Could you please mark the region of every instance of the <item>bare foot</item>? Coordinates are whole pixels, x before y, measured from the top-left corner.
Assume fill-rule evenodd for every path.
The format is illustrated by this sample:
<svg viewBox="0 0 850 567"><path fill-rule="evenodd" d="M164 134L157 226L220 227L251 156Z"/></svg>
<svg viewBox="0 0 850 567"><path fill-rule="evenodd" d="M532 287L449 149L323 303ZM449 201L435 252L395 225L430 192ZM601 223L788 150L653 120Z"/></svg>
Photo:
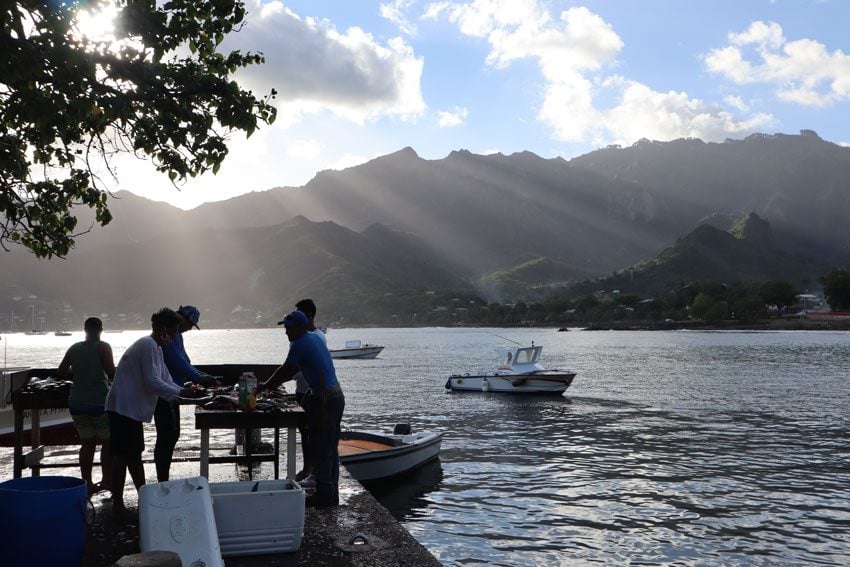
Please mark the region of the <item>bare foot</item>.
<svg viewBox="0 0 850 567"><path fill-rule="evenodd" d="M138 521L138 512L129 510L122 505L118 506L113 505L112 512L113 518L120 521L127 521L131 522Z"/></svg>
<svg viewBox="0 0 850 567"><path fill-rule="evenodd" d="M88 485L88 496L91 496L97 493L109 489L101 484L103 483L95 483Z"/></svg>

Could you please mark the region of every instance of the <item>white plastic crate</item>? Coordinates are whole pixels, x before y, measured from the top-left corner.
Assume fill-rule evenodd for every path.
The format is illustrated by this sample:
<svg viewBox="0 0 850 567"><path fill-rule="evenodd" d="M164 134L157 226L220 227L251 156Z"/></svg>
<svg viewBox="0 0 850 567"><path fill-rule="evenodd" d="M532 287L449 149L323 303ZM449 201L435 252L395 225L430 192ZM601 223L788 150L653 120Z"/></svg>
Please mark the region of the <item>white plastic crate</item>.
<svg viewBox="0 0 850 567"><path fill-rule="evenodd" d="M203 477L188 478L146 485L139 489L139 522L141 551L171 551L179 554L183 565L204 565L208 567L224 567L220 550L209 482Z"/></svg>
<svg viewBox="0 0 850 567"><path fill-rule="evenodd" d="M304 520L305 492L296 482L289 480L265 480L257 481L210 483L218 537L223 557L269 554L299 550L303 534Z"/></svg>

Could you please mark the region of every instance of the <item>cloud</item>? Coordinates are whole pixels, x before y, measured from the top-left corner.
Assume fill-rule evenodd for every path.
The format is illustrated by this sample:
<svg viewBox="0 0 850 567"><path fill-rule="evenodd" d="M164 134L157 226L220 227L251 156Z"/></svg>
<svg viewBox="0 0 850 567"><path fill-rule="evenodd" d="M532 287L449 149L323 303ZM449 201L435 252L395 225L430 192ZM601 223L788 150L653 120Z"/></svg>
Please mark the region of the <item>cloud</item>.
<svg viewBox="0 0 850 567"><path fill-rule="evenodd" d="M786 40L780 25L774 22L755 21L744 32L728 34L729 45L712 50L704 57L705 65L710 72L721 75L737 84L766 84L774 86L777 97L787 102L808 106L821 107L844 101L850 100L850 57L841 50L829 51L825 45L812 39Z"/></svg>
<svg viewBox="0 0 850 567"><path fill-rule="evenodd" d="M538 119L551 128L555 139L567 142L583 142L628 144L645 137L662 140L684 137L698 137L709 140L721 140L733 134L743 134L773 122L771 115L757 114L740 120L719 106L689 97L685 92L659 92L635 80L607 74L617 63L617 58L625 45L612 26L601 17L584 7L570 7L554 17L543 0L475 0L468 2L434 2L426 6L422 19L444 19L457 25L462 34L487 40L490 49L485 62L496 69L505 69L515 61L530 59L537 63L543 79L543 98L538 111ZM775 28L755 29L751 35L766 43L776 43ZM612 106L602 107L599 100L614 100ZM747 41L751 36L743 35L739 40Z"/></svg>
<svg viewBox="0 0 850 567"><path fill-rule="evenodd" d="M438 111L439 116L438 123L441 128L460 126L468 115L468 109L465 107L457 107L452 111Z"/></svg>
<svg viewBox="0 0 850 567"><path fill-rule="evenodd" d="M233 34L226 39L224 49L238 49L263 52L266 64L243 69L236 75L242 84L260 94L268 93L273 87L278 93L279 119L286 125L299 120L304 114L326 110L359 123L382 116L395 116L405 120L414 118L424 112L426 107L421 92L421 77L424 62L401 37L392 38L381 44L372 35L357 27L340 32L328 21L300 17L278 0L263 5L259 0L248 0L247 24L240 33Z"/></svg>
<svg viewBox="0 0 850 567"><path fill-rule="evenodd" d="M410 35L415 35L417 31L416 25L410 22L405 15L405 10L409 8L414 2L414 0L394 0L391 2L380 4L380 15L384 18L398 26L403 33Z"/></svg>
<svg viewBox="0 0 850 567"><path fill-rule="evenodd" d="M321 151L320 143L314 139L310 139L308 140L298 140L290 144L287 148L286 152L288 156L297 158L308 159L313 159L320 155Z"/></svg>
<svg viewBox="0 0 850 567"><path fill-rule="evenodd" d="M724 97L724 101L727 105L732 107L740 111L745 112L749 110L749 107L740 96L733 95L729 95Z"/></svg>
<svg viewBox="0 0 850 567"><path fill-rule="evenodd" d="M658 140L669 140L681 137L693 137L708 140L721 140L733 135L743 135L773 124L773 118L766 114L756 114L747 120L736 119L732 114L715 105L708 104L699 99L689 97L685 92L657 92L638 82L628 81L623 88L621 102L614 108L604 112L602 118L606 124L606 128L615 143L625 144L642 137Z"/></svg>

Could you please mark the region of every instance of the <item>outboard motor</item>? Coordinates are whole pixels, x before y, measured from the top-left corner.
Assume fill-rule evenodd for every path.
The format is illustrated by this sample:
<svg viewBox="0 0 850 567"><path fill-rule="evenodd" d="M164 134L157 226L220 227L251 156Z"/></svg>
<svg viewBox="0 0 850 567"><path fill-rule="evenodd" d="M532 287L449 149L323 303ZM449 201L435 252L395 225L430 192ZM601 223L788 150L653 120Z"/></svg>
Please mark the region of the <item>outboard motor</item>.
<svg viewBox="0 0 850 567"><path fill-rule="evenodd" d="M411 428L409 423L398 423L394 426L393 435L411 435Z"/></svg>

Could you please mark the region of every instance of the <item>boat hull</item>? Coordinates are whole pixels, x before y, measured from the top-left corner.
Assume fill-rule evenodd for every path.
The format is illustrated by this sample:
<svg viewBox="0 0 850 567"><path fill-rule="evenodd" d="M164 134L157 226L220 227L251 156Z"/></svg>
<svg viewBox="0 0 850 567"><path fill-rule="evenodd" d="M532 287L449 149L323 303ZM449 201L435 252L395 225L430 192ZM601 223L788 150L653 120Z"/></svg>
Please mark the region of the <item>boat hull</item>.
<svg viewBox="0 0 850 567"><path fill-rule="evenodd" d="M373 359L377 357L379 353L383 350L384 346L377 346L373 347L366 347L347 349L343 349L329 350L333 359Z"/></svg>
<svg viewBox="0 0 850 567"><path fill-rule="evenodd" d="M571 385L576 373L540 373L528 375L505 374L501 375L474 375L462 376L456 375L449 377L445 387L450 390L522 394L551 394L556 395L561 394Z"/></svg>
<svg viewBox="0 0 850 567"><path fill-rule="evenodd" d="M363 482L397 476L413 470L438 457L443 433L421 432L415 435L401 436L393 436L397 439L411 439L411 442L389 447L384 450L376 450L350 455L340 454L340 463L345 466L351 476L357 480ZM393 442L391 437L358 432L342 432L340 439L341 448L346 441L361 439L366 440L383 439Z"/></svg>

